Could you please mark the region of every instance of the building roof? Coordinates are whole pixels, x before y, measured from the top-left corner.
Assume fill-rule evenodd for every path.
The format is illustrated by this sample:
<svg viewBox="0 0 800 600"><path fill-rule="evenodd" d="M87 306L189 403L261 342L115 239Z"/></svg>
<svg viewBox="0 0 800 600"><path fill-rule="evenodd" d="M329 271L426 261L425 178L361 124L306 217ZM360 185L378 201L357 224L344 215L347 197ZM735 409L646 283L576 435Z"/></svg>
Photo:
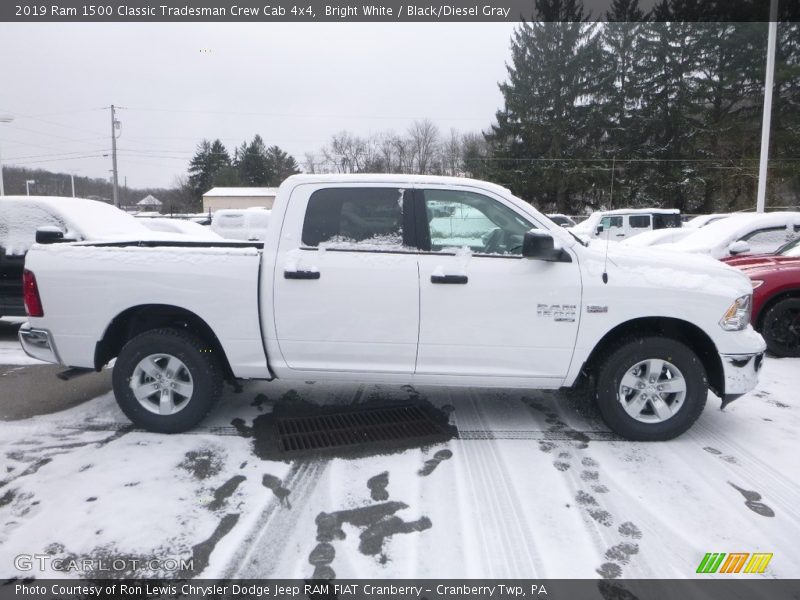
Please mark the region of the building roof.
<svg viewBox="0 0 800 600"><path fill-rule="evenodd" d="M162 202L153 196L152 195L148 195L137 203L138 206L161 206Z"/></svg>
<svg viewBox="0 0 800 600"><path fill-rule="evenodd" d="M238 197L261 196L277 196L278 187L216 187L203 194L204 197L212 196L217 197Z"/></svg>

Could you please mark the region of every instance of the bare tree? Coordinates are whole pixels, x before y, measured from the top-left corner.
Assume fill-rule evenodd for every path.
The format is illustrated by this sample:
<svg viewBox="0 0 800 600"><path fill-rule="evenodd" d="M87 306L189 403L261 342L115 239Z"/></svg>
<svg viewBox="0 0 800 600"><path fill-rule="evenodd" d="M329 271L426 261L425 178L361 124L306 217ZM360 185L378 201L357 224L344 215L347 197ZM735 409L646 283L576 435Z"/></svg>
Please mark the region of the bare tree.
<svg viewBox="0 0 800 600"><path fill-rule="evenodd" d="M437 126L433 122L428 119L419 121L415 121L411 126L408 131L410 147L412 155L412 159L415 165L417 174L425 174L431 172L439 140L439 131Z"/></svg>

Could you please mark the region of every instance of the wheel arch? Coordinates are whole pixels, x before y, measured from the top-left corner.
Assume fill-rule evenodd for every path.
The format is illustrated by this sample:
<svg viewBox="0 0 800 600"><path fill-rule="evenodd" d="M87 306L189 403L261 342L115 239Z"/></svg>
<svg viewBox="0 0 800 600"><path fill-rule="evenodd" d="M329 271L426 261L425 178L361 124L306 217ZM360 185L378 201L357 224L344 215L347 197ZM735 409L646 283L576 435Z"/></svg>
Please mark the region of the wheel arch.
<svg viewBox="0 0 800 600"><path fill-rule="evenodd" d="M724 375L722 362L714 342L701 328L685 320L668 317L641 317L619 324L606 333L595 346L581 369L581 375L586 376L592 375L603 358L625 342L634 338L653 335L673 339L687 345L697 354L705 369L710 388L721 398L724 394Z"/></svg>
<svg viewBox="0 0 800 600"><path fill-rule="evenodd" d="M211 328L201 317L186 309L172 305L158 304L149 304L130 307L115 317L107 327L102 337L95 346L94 365L98 371L113 358L117 357L123 346L132 338L147 331L168 327L189 331L207 343L212 351L219 357L226 379L234 379L233 372L221 343Z"/></svg>

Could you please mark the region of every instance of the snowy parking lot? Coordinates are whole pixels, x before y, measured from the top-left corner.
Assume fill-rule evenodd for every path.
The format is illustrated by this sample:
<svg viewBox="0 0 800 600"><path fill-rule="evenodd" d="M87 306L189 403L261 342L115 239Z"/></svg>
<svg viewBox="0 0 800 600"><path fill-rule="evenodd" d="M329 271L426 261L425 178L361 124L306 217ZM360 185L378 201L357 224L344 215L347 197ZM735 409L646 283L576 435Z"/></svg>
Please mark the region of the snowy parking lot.
<svg viewBox="0 0 800 600"><path fill-rule="evenodd" d="M794 380L800 372L800 359L767 359L758 389L722 410L712 395L698 423L679 439L661 444L619 441L586 405L556 393L450 388L268 383L249 383L240 394L229 391L204 424L187 434L161 435L134 430L118 409L110 392L64 411L1 423L0 432L0 563L4 575L92 577L91 569L57 573L48 561L43 572L26 570L18 555L45 555L62 563L85 558L126 561L174 558L182 565L114 573L136 577L156 576L286 578L324 577L351 578L692 578L706 552L766 552L774 555L765 574L742 577L794 577L800 560L800 486L796 464L800 411ZM267 452L265 416L305 401L308 412L332 405L414 403L430 406L455 428L453 438L426 446L388 449L367 446L353 453L331 451L312 456L283 458ZM11 341L2 341L0 352L10 363L20 358Z"/></svg>

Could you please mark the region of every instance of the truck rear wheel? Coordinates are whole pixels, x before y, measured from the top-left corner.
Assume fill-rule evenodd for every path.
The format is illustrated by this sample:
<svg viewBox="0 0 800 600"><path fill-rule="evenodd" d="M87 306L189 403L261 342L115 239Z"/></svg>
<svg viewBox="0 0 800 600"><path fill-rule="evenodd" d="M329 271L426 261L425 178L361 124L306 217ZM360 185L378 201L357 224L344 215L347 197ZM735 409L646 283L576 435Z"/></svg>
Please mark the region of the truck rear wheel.
<svg viewBox="0 0 800 600"><path fill-rule="evenodd" d="M644 337L631 340L610 353L597 373L597 401L602 417L611 429L626 439L641 441L669 440L683 433L697 420L705 405L708 392L708 384L704 367L695 353L685 345L675 340L655 337Z"/></svg>
<svg viewBox="0 0 800 600"><path fill-rule="evenodd" d="M134 424L150 431L162 433L174 433L188 430L202 420L211 410L221 394L223 377L219 361L204 342L192 334L178 329L165 328L145 332L133 338L123 347L114 366L112 376L114 393L119 407Z"/></svg>

